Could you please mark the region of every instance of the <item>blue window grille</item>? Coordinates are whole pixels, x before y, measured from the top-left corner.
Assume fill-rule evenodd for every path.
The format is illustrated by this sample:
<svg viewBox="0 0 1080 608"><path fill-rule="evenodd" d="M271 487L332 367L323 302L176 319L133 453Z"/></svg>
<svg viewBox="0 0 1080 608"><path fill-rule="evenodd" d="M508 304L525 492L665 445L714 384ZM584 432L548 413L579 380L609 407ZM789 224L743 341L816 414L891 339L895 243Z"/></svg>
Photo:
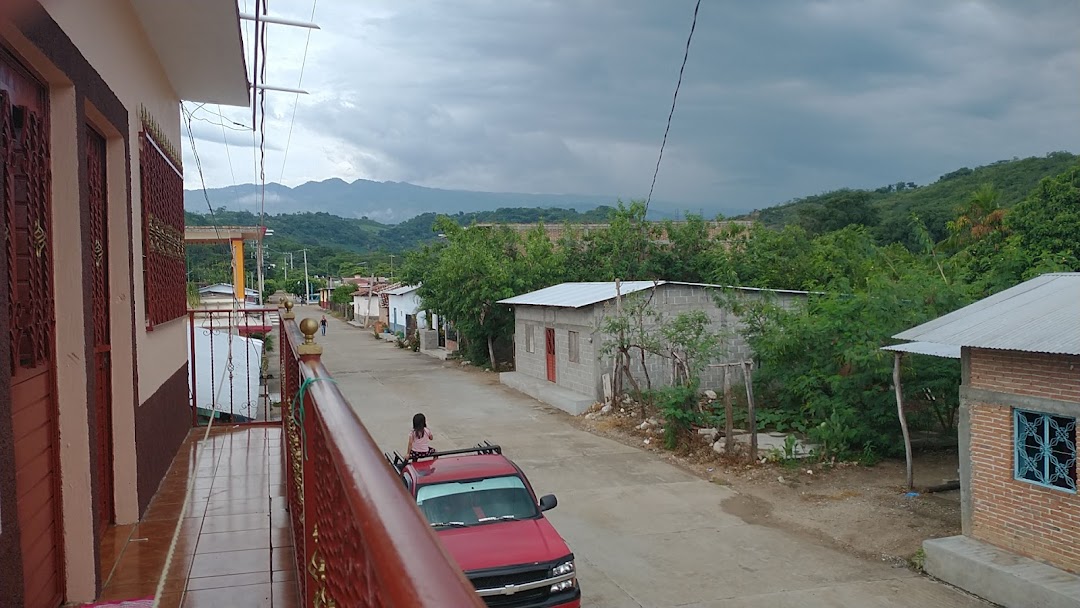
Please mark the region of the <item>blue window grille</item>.
<svg viewBox="0 0 1080 608"><path fill-rule="evenodd" d="M1022 410L1014 410L1015 478L1050 488L1072 492L1077 492L1077 462L1076 419L1072 418Z"/></svg>

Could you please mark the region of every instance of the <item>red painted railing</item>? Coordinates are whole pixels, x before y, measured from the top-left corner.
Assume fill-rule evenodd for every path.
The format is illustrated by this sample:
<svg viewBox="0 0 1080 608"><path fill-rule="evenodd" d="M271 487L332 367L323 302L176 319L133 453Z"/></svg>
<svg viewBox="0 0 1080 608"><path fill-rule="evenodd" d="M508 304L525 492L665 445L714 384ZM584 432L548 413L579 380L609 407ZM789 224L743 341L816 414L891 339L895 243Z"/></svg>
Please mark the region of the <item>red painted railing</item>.
<svg viewBox="0 0 1080 608"><path fill-rule="evenodd" d="M280 374L283 397L283 456L287 473L287 495L293 532L299 585L305 607L327 607L478 608L484 606L473 587L446 552L384 456L320 360L321 348L312 340L319 324L312 318L298 325L290 311L284 310L280 316Z"/></svg>
<svg viewBox="0 0 1080 608"><path fill-rule="evenodd" d="M267 362L274 360L271 350L277 347L277 310L273 308L250 307L241 309L211 308L188 310L189 380L193 426L203 425L212 415L219 421L234 423L264 423L281 420L281 410L277 406L282 400L273 377L278 370Z"/></svg>

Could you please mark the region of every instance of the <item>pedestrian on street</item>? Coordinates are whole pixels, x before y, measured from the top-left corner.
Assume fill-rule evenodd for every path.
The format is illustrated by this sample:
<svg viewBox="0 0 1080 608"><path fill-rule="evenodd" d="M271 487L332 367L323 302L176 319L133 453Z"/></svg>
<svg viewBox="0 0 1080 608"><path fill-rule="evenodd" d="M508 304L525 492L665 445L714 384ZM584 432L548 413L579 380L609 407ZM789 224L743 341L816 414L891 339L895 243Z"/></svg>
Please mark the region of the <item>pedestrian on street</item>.
<svg viewBox="0 0 1080 608"><path fill-rule="evenodd" d="M325 336L326 335L327 325L327 319L325 315L323 315L320 322L321 330L322 335Z"/></svg>
<svg viewBox="0 0 1080 608"><path fill-rule="evenodd" d="M426 417L423 413L418 413L413 416L412 429L409 434L407 452L410 458L414 459L435 453L437 451L429 444L433 439L433 435L426 425Z"/></svg>

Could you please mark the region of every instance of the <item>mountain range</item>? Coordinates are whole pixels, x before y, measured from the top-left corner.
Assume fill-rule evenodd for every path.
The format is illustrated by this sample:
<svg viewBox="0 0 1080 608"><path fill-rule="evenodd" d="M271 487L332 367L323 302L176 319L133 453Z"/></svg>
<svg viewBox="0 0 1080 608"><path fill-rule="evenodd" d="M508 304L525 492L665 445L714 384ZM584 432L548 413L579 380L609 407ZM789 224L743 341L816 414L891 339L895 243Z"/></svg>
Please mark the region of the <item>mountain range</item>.
<svg viewBox="0 0 1080 608"><path fill-rule="evenodd" d="M271 214L306 212L323 212L342 217L370 219L385 224L398 223L426 213L454 214L460 212L492 211L503 208L525 207L530 208L559 208L587 211L603 205L614 205L616 197L593 195L505 193L430 188L403 182L382 182L360 179L350 183L337 178L307 183L291 188L277 183L266 183L265 212ZM202 190L185 190L185 210L198 213L207 213L207 197L214 210L223 208L235 211L254 209L261 193L256 185L245 184L207 190L205 198ZM664 204L656 204L649 216L658 219L674 218L677 214L663 210Z"/></svg>

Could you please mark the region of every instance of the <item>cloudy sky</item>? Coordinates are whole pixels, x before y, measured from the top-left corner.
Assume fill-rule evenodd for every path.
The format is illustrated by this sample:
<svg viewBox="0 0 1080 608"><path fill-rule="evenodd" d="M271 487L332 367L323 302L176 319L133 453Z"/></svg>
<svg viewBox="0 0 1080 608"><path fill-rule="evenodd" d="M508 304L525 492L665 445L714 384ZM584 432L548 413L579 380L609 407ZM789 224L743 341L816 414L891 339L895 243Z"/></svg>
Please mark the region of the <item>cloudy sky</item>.
<svg viewBox="0 0 1080 608"><path fill-rule="evenodd" d="M770 0L765 2L703 0L654 199L694 209L749 209L844 186L874 187L903 180L926 183L955 168L1062 150L1080 152L1080 3L1066 0ZM313 19L323 27L311 35L302 85L312 94L299 97L289 140L294 94L267 94L265 179L290 186L328 178L406 181L424 186L491 191L594 194L644 199L649 187L692 16L693 0L320 0ZM253 182L258 176L250 130L221 130L217 106L206 106L192 125L208 188ZM270 85L297 86L307 31L271 25L266 80ZM311 17L312 0L268 0L271 14L306 20ZM226 119L250 126L251 110L221 108ZM186 187L199 188L198 173L187 171ZM184 140L186 161L193 166L189 141Z"/></svg>

